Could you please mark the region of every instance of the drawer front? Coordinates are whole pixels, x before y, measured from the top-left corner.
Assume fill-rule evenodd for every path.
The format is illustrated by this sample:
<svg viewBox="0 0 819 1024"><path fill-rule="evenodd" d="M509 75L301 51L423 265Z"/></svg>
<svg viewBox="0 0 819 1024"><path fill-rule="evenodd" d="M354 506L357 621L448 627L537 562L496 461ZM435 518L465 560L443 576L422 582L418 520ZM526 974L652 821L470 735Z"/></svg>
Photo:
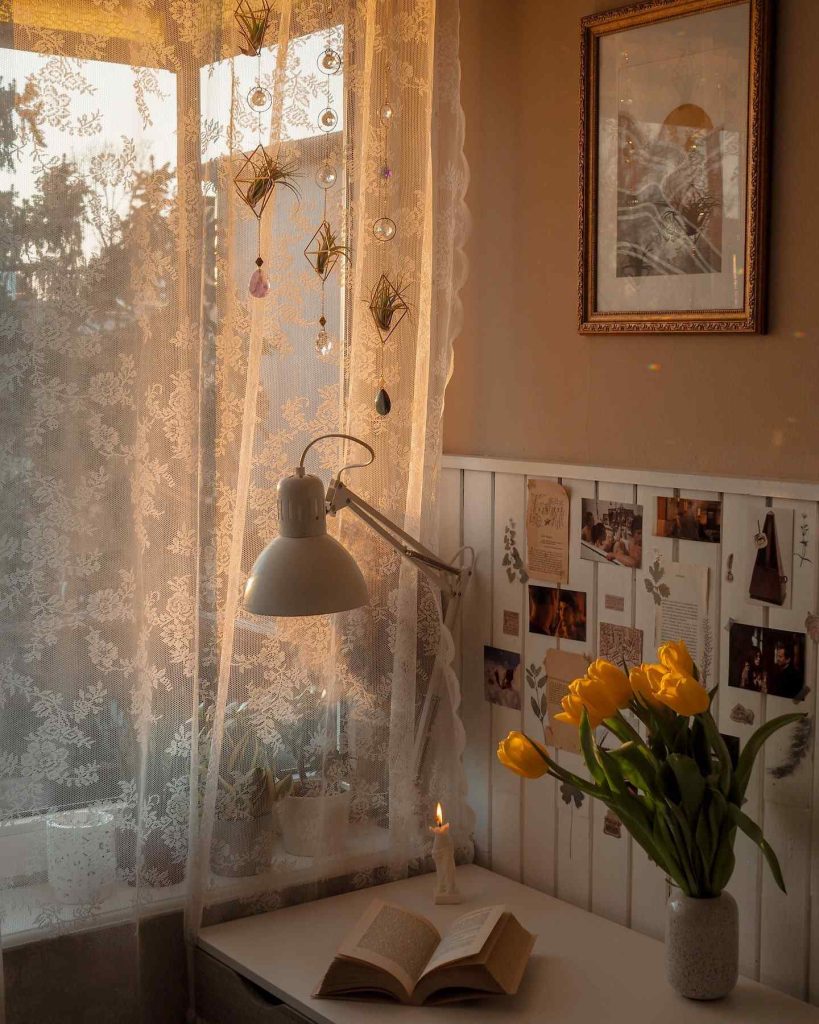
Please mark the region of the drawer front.
<svg viewBox="0 0 819 1024"><path fill-rule="evenodd" d="M197 949L195 953L195 978L196 1010L199 1024L311 1024L307 1019L203 950Z"/></svg>

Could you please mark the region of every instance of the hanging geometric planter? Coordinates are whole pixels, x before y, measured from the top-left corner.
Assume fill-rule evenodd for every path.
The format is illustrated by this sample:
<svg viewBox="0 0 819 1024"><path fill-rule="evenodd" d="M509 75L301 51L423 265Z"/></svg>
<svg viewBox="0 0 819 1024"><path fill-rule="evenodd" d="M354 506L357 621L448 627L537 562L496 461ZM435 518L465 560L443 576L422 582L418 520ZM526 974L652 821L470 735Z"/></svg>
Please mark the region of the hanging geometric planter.
<svg viewBox="0 0 819 1024"><path fill-rule="evenodd" d="M276 185L282 185L298 197L298 190L293 181L294 176L290 165L281 164L270 155L260 143L251 154L247 157L234 177L234 182L238 193L257 218L261 218L264 209Z"/></svg>
<svg viewBox="0 0 819 1024"><path fill-rule="evenodd" d="M271 16L271 8L267 0L240 0L234 14L244 45L239 48L243 54L249 56L258 56L263 48L266 34L269 27Z"/></svg>
<svg viewBox="0 0 819 1024"><path fill-rule="evenodd" d="M305 257L323 282L325 281L334 268L340 256L349 259L349 249L345 246L338 243L337 236L333 231L329 223L325 219L313 235L304 251Z"/></svg>
<svg viewBox="0 0 819 1024"><path fill-rule="evenodd" d="M402 294L402 282L400 277L394 285L383 272L371 293L369 307L373 320L379 332L383 344L395 330L407 313L409 308Z"/></svg>

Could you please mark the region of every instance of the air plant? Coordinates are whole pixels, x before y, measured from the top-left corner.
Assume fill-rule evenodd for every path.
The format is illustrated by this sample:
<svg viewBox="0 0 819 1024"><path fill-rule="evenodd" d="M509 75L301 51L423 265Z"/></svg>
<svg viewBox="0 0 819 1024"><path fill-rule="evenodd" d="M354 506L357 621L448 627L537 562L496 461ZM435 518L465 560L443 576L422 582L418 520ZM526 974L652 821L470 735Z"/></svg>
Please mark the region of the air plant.
<svg viewBox="0 0 819 1024"><path fill-rule="evenodd" d="M260 144L247 159L234 180L240 196L257 217L261 216L265 206L275 187L279 185L287 189L298 199L300 195L298 187L295 182L296 176L293 162L272 158Z"/></svg>
<svg viewBox="0 0 819 1024"><path fill-rule="evenodd" d="M261 201L266 199L276 185L280 185L290 191L297 199L301 196L295 181L294 165L290 163L280 162L270 159L262 173L255 177L248 187L245 200L252 209Z"/></svg>
<svg viewBox="0 0 819 1024"><path fill-rule="evenodd" d="M405 286L403 277L399 275L394 285L383 273L378 282L371 291L369 305L375 323L382 332L388 333L398 324L392 322L397 313L399 321L409 309L404 296Z"/></svg>
<svg viewBox="0 0 819 1024"><path fill-rule="evenodd" d="M349 260L350 256L350 251L348 247L338 242L338 236L332 229L329 223L325 220L319 229L316 240L317 244L315 252L315 268L320 277L324 278L338 258L342 256Z"/></svg>
<svg viewBox="0 0 819 1024"><path fill-rule="evenodd" d="M270 19L270 7L266 1L254 9L248 2L242 2L238 6L234 16L245 44L240 50L242 54L250 56L258 56L263 46Z"/></svg>

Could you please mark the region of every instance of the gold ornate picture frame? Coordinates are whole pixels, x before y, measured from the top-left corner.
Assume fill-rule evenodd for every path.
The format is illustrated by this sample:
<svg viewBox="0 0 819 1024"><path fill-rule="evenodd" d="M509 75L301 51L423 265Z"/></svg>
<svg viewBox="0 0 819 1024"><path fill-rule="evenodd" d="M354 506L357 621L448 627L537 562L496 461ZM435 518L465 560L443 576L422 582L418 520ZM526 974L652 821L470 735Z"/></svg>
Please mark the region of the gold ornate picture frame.
<svg viewBox="0 0 819 1024"><path fill-rule="evenodd" d="M578 317L580 333L764 333L766 303L771 0L650 0L582 19Z"/></svg>

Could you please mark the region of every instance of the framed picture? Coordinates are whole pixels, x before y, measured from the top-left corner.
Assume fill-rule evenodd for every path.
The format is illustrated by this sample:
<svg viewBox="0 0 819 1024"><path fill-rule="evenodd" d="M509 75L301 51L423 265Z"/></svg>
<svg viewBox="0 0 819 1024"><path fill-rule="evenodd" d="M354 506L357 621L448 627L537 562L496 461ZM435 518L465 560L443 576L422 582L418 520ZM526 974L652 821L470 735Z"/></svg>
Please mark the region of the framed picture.
<svg viewBox="0 0 819 1024"><path fill-rule="evenodd" d="M580 179L579 324L580 333L705 332L764 332L765 316L768 118L771 8L769 0L650 0L582 20Z"/></svg>

